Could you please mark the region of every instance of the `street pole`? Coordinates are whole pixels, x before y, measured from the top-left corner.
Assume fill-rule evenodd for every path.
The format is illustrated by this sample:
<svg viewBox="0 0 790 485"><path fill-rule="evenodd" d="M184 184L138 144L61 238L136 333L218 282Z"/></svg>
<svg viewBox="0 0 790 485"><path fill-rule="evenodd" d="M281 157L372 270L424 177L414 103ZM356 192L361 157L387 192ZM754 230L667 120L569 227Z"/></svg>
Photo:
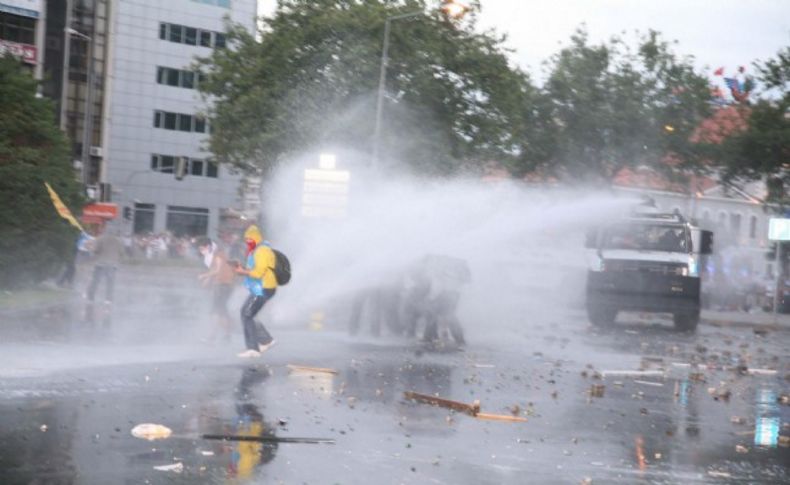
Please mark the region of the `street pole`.
<svg viewBox="0 0 790 485"><path fill-rule="evenodd" d="M71 30L70 28L72 16L71 10L72 0L66 0L65 24L64 27L64 56L62 66L62 78L60 112L60 127L65 132L67 124L68 90L69 81L71 36Z"/></svg>
<svg viewBox="0 0 790 485"><path fill-rule="evenodd" d="M380 140L383 120L384 100L386 89L386 80L389 57L389 51L391 24L392 21L422 15L423 11L417 11L403 14L387 17L385 21L384 37L383 42L380 69L380 73L377 96L376 113L374 129L372 164L374 167L378 165L380 154Z"/></svg>
<svg viewBox="0 0 790 485"><path fill-rule="evenodd" d="M778 308L780 299L781 285L784 278L783 251L783 241L777 241L777 257L776 282L774 299L773 312L774 323L777 323L778 315Z"/></svg>
<svg viewBox="0 0 790 485"><path fill-rule="evenodd" d="M82 162L82 182L84 186L88 186L89 178L90 150L93 137L93 111L95 87L94 58L94 44L91 38L87 37L85 39L88 43L87 75L84 112L82 148L81 154Z"/></svg>

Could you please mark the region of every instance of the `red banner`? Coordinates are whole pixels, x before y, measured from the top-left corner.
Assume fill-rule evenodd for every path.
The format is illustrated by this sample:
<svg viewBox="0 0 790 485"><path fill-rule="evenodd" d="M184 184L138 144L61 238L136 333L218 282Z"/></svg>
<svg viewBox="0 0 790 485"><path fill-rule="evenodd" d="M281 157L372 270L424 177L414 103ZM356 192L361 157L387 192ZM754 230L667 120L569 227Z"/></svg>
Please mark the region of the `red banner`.
<svg viewBox="0 0 790 485"><path fill-rule="evenodd" d="M83 212L82 216L84 221L85 218L94 219L115 219L118 215L118 205L111 203L94 203L88 205L83 208Z"/></svg>
<svg viewBox="0 0 790 485"><path fill-rule="evenodd" d="M30 64L36 64L37 60L37 49L34 45L22 44L0 39L0 57L4 56L7 52L13 56L19 58L24 62Z"/></svg>

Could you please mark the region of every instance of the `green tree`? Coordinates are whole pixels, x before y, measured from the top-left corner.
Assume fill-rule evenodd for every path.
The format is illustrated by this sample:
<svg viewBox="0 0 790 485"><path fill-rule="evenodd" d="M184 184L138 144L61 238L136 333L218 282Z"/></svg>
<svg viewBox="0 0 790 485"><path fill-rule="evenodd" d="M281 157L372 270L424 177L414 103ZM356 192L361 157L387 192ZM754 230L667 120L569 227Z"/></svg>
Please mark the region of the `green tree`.
<svg viewBox="0 0 790 485"><path fill-rule="evenodd" d="M263 19L259 40L239 26L229 26L229 49L218 50L197 64L207 77L199 89L214 102L209 113L213 126L209 148L220 160L243 169L266 170L291 153L326 144L335 144L367 154L371 153L384 23L386 17L421 10L422 15L393 22L382 138L382 158L405 161L423 173L450 173L468 164L474 167L487 160L513 161L529 145L524 138L530 112L524 108L537 93L524 73L508 65L501 38L491 33L476 33L474 14L461 20L449 20L439 11L437 0L281 0L273 17Z"/></svg>
<svg viewBox="0 0 790 485"><path fill-rule="evenodd" d="M524 158L525 170L541 169L562 179L607 184L624 168L645 165L675 177L684 170L700 166L700 154L690 139L696 127L710 112L710 89L707 79L695 71L690 59L678 57L656 31L652 31L640 37L636 50L632 49L619 37L597 45L591 43L583 27L572 36L570 45L563 49L548 62L549 75L543 90L542 114L538 118L545 142L539 149L541 156Z"/></svg>
<svg viewBox="0 0 790 485"><path fill-rule="evenodd" d="M8 57L0 58L0 173L0 288L16 287L40 280L60 270L65 259L72 255L75 241L75 230L56 213L43 182L49 182L67 205L73 209L80 206L79 186L70 165L68 141L54 121L54 107L50 101L36 96L36 82L18 60Z"/></svg>
<svg viewBox="0 0 790 485"><path fill-rule="evenodd" d="M787 195L784 188L790 183L790 172L787 167L790 162L790 47L785 47L777 53L776 57L763 62L756 62L757 75L756 84L762 87L755 95L755 99L750 103L740 107L747 121L747 128L728 136L719 146L709 147L723 170L723 175L726 180L752 180L767 177L769 181L769 198L771 202L781 202L787 206Z"/></svg>

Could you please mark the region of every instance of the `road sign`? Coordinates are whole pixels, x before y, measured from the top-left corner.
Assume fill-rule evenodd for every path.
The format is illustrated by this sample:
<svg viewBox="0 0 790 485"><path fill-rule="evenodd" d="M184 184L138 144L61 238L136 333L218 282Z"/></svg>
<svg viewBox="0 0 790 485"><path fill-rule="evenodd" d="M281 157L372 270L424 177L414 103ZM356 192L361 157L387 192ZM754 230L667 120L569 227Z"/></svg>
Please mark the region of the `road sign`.
<svg viewBox="0 0 790 485"><path fill-rule="evenodd" d="M768 239L774 241L790 241L790 219L784 218L771 218L769 221L769 230Z"/></svg>

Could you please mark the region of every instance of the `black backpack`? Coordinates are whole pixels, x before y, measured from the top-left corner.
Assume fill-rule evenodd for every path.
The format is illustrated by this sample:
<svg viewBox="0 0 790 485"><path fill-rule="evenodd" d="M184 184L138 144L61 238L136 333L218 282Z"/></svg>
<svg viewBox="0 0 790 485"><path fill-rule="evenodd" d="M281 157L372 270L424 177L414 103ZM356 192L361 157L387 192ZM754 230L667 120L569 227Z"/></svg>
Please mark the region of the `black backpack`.
<svg viewBox="0 0 790 485"><path fill-rule="evenodd" d="M281 252L273 248L272 250L275 256L275 265L273 269L278 285L282 286L288 284L291 278L291 267L289 259Z"/></svg>

